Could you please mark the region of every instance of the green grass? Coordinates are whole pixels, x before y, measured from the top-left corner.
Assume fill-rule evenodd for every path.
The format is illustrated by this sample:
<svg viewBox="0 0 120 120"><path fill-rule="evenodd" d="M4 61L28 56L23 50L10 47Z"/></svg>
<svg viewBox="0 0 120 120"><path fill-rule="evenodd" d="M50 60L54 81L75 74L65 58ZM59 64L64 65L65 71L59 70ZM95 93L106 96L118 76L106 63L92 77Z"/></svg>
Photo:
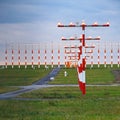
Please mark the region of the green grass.
<svg viewBox="0 0 120 120"><path fill-rule="evenodd" d="M74 120L119 120L120 118L120 87L87 87L87 94L84 96L82 96L80 91L79 91L78 87L58 87L54 88L46 88L25 94L22 97L42 99L43 100L32 100L26 101L22 100L8 100L0 101L0 120L28 120Z"/></svg>
<svg viewBox="0 0 120 120"><path fill-rule="evenodd" d="M78 87L53 87L49 88L46 88L37 90L27 93L25 93L19 96L19 97L26 98L33 98L48 99L55 99L53 98L57 99L56 98L64 99L75 98L80 98L80 100L83 96L81 96L81 93ZM120 91L119 92L120 88L119 86L114 86L116 87L112 86L88 86L86 92L87 90L87 94L84 96L94 97L101 97L99 96L106 97L110 97L112 96L117 97L115 96L119 97Z"/></svg>
<svg viewBox="0 0 120 120"><path fill-rule="evenodd" d="M33 69L29 66L30 67L26 69L23 67L19 69L16 65L16 67L12 69L13 68L8 67L10 68L4 69L0 69L0 86L16 86L29 85L43 77L51 71L51 68L47 70L46 71L43 65L39 70L38 68L34 69Z"/></svg>
<svg viewBox="0 0 120 120"><path fill-rule="evenodd" d="M94 68L92 69L91 70L89 64L86 69L86 83L89 84L113 84L111 83L115 82L115 78L112 72L112 70L117 69L119 69L120 71L120 68L117 68L117 67L115 64L113 68L108 67L106 68L102 67L104 66L102 64L100 68L97 67L97 65L94 65ZM55 78L55 80L50 82L49 84L78 84L78 81L77 72L76 68L62 68L58 75ZM66 78L64 75L64 71L67 71L68 75Z"/></svg>
<svg viewBox="0 0 120 120"><path fill-rule="evenodd" d="M18 67L19 66L14 66L13 70L11 67L12 66L8 66L7 70L6 68L4 69L0 69L0 93L11 91L15 90L15 88L14 87L12 88L11 86L21 86L30 85L34 82L40 79L50 72L53 69L49 68L48 70L45 70L44 66L41 66L40 70L39 68L38 70L37 65L35 69L32 69L31 66L27 66L29 67L25 69L24 66L21 66L20 70Z"/></svg>
<svg viewBox="0 0 120 120"><path fill-rule="evenodd" d="M108 66L107 64L107 68L104 68L104 65L101 65L99 69L96 64L95 66L94 64L94 68L90 69L89 70L89 65L86 70L86 74L87 84L111 84L115 82L115 77L113 73L111 72L114 70L115 70L119 69L120 71L120 68L117 67L117 65L114 65L112 69L109 64Z"/></svg>
<svg viewBox="0 0 120 120"><path fill-rule="evenodd" d="M18 99L21 98L29 98L33 100L1 100L0 101L0 120L120 120L120 88L119 86L99 87L93 86L95 87L87 87L87 91L86 95L83 96L80 91L78 87L58 87L46 88L37 90L27 93L21 94L23 95L18 96ZM44 76L48 72L50 71L45 71L45 69L44 68L36 69L34 70L30 68L26 69L22 68L21 69L15 68L13 69L9 68L7 69L1 69L0 72L0 88L2 87L20 85L28 85L35 81L42 76ZM86 74L87 84L109 84L113 83L115 78L111 71L114 69L119 69L115 66L111 69L110 67L104 68L101 66L98 70L97 66L94 66L94 69L90 69L88 65L86 70ZM69 69L63 68L56 77L54 81L50 82L50 84L77 84L77 74L76 69ZM68 73L68 77L64 77L64 73L65 69ZM24 78L26 78L26 82L25 80Z"/></svg>
<svg viewBox="0 0 120 120"><path fill-rule="evenodd" d="M4 93L17 90L21 88L15 87L11 86L13 87L9 86L0 86L0 94L3 93Z"/></svg>
<svg viewBox="0 0 120 120"><path fill-rule="evenodd" d="M49 84L77 84L78 83L77 80L78 79L77 76L77 70L74 68L70 69L72 68L62 68L57 76L56 76L54 81L49 82ZM64 72L67 71L68 75L67 77L64 77Z"/></svg>
<svg viewBox="0 0 120 120"><path fill-rule="evenodd" d="M102 68L100 69L91 69L93 70L87 69L86 72L86 76L87 84L108 84L113 83L114 79L115 79L113 74L111 70L112 69L106 69Z"/></svg>

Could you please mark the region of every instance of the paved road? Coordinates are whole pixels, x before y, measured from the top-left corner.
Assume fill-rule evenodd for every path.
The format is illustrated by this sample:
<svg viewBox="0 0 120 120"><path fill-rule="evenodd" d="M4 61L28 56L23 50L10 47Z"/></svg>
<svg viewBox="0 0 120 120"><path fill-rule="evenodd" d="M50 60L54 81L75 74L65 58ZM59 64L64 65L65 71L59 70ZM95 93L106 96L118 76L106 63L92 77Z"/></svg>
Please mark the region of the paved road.
<svg viewBox="0 0 120 120"><path fill-rule="evenodd" d="M60 71L60 67L57 67L53 69L48 75L34 83L32 84L35 85L43 85L49 82L50 80L50 78L55 77L58 73Z"/></svg>
<svg viewBox="0 0 120 120"><path fill-rule="evenodd" d="M44 85L48 83L49 82L51 77L55 77L58 73L60 71L60 67L57 67L53 69L48 75L41 79L29 86L23 86L19 87L22 89L19 90L6 93L0 94L0 99L9 99L17 96L23 93L31 91L36 89L46 87Z"/></svg>
<svg viewBox="0 0 120 120"><path fill-rule="evenodd" d="M14 98L19 95L26 92L30 92L30 91L43 88L54 87L67 87L65 86L72 87L78 87L78 85L76 84L72 85L74 84L60 85L51 85L45 84L47 85L36 85L24 86L20 86L21 90L19 90L15 91L2 94L0 94L0 100L6 99L10 99ZM88 86L100 86L98 87L107 86L120 86L120 84L109 84L111 85L107 84L109 85L85 85ZM21 98L20 98L21 100L23 99Z"/></svg>

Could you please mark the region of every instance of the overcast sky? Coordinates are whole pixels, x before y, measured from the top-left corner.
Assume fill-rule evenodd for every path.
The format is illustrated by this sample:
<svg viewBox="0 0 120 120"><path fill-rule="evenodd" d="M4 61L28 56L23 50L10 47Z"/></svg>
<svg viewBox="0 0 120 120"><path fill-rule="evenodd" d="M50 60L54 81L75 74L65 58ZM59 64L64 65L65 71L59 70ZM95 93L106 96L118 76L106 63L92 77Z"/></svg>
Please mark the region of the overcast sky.
<svg viewBox="0 0 120 120"><path fill-rule="evenodd" d="M58 28L56 23L60 22L64 24L68 24L71 22L81 24L82 20L84 20L86 24L93 24L94 22L98 22L99 24L103 24L107 22L111 23L110 24L110 27L102 28L86 28L85 35L86 33L86 37L90 36L94 37L101 36L101 42L105 42L110 43L108 42L120 43L120 0L0 0L0 55L4 56L5 47L6 43L9 44L10 48L11 48L11 44L15 44L13 45L16 46L20 43L39 43L44 48L47 42L47 50L51 45L51 43L54 43L55 47L53 47L57 50L62 36L68 38L72 36L81 36L82 32L81 28ZM4 63L4 57L3 57L2 57ZM25 47L21 44L23 48ZM117 59L117 56L114 58ZM102 51L101 54L103 54ZM113 54L116 55L118 54Z"/></svg>
<svg viewBox="0 0 120 120"><path fill-rule="evenodd" d="M86 31L86 35L95 37L97 36L101 36L101 41L120 41L120 9L120 1L118 0L0 0L0 43L9 42L20 43L18 42L25 43L39 43L42 41L48 41L46 42L52 41L56 41L58 42L62 36L68 37L73 36L75 35L80 36L81 32L81 28L57 28L57 22L61 22L65 24L69 24L71 22L75 23L78 22L81 24L82 19L83 20L88 24L92 24L97 21L98 23L102 24L107 22L108 20L110 23L110 27L108 28L88 28Z"/></svg>

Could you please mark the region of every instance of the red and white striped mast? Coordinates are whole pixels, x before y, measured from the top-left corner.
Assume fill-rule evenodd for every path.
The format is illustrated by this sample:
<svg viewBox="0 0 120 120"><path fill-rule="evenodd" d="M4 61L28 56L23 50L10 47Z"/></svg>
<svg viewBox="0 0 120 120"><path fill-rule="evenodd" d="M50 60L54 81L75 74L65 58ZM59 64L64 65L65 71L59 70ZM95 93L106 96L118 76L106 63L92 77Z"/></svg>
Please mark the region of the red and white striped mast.
<svg viewBox="0 0 120 120"><path fill-rule="evenodd" d="M100 66L100 49L98 44L98 69Z"/></svg>
<svg viewBox="0 0 120 120"><path fill-rule="evenodd" d="M38 49L38 68L40 68L40 46Z"/></svg>
<svg viewBox="0 0 120 120"><path fill-rule="evenodd" d="M58 47L58 67L60 67L60 44Z"/></svg>
<svg viewBox="0 0 120 120"><path fill-rule="evenodd" d="M117 49L118 55L118 69L120 66L120 47L119 49L120 46L118 42L118 51Z"/></svg>
<svg viewBox="0 0 120 120"><path fill-rule="evenodd" d="M27 67L27 49L25 44L25 70Z"/></svg>
<svg viewBox="0 0 120 120"><path fill-rule="evenodd" d="M7 48L7 44L6 42L5 54L5 68L7 68L8 64L8 52Z"/></svg>
<svg viewBox="0 0 120 120"><path fill-rule="evenodd" d="M7 54L8 52L6 48L5 53L5 65L6 69L8 64L7 61L8 63L7 59L8 61L8 55Z"/></svg>
<svg viewBox="0 0 120 120"><path fill-rule="evenodd" d="M53 48L53 43L52 41L51 50L51 66L53 69L53 58L54 60L53 51L54 53Z"/></svg>
<svg viewBox="0 0 120 120"><path fill-rule="evenodd" d="M18 44L18 66L20 69L20 63L21 65L20 60L20 46Z"/></svg>
<svg viewBox="0 0 120 120"><path fill-rule="evenodd" d="M12 46L12 69L14 66L14 51Z"/></svg>
<svg viewBox="0 0 120 120"><path fill-rule="evenodd" d="M104 66L106 69L106 58L107 60L106 53L106 45L105 43L104 54Z"/></svg>
<svg viewBox="0 0 120 120"><path fill-rule="evenodd" d="M111 69L113 66L113 51L112 42L111 45Z"/></svg>
<svg viewBox="0 0 120 120"><path fill-rule="evenodd" d="M45 46L45 51L44 49L45 57L44 55L45 65L45 69L47 66L47 53L46 44Z"/></svg>
<svg viewBox="0 0 120 120"><path fill-rule="evenodd" d="M33 53L34 55L33 44L32 46L32 51L31 49L32 58L31 56L32 62L32 69L34 66L34 58Z"/></svg>
<svg viewBox="0 0 120 120"><path fill-rule="evenodd" d="M85 80L85 63L86 65L85 56L85 28L88 27L108 27L109 25L109 23L104 24L102 25L98 25L96 21L93 25L89 25L85 24L84 20L81 25L77 24L70 23L69 25L64 25L60 23L58 23L58 27L81 27L83 32L82 35L82 50L81 54L82 52L82 57L81 58L78 62L78 69L81 69L79 73L83 72L82 73L82 78L80 73L80 80L81 78L83 79L79 81L82 82L82 84L80 84L80 85L82 92L83 96L86 92L86 90L85 83L86 85ZM79 74L78 75L79 77Z"/></svg>

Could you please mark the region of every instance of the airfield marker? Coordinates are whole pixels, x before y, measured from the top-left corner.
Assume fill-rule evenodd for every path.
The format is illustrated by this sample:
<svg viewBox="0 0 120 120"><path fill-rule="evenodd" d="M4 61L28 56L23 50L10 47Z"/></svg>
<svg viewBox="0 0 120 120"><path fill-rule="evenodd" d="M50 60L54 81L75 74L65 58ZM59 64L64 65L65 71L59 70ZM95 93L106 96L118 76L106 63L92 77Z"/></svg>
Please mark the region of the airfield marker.
<svg viewBox="0 0 120 120"><path fill-rule="evenodd" d="M34 59L33 52L34 54L33 45L32 47L32 51L31 49L32 58L31 56L32 62L32 69L34 64Z"/></svg>
<svg viewBox="0 0 120 120"><path fill-rule="evenodd" d="M14 50L12 48L12 68L14 68Z"/></svg>
<svg viewBox="0 0 120 120"><path fill-rule="evenodd" d="M27 67L27 50L25 46L25 70Z"/></svg>
<svg viewBox="0 0 120 120"><path fill-rule="evenodd" d="M7 53L8 54L7 48L5 51L5 66L7 69L8 62L7 64L8 57Z"/></svg>
<svg viewBox="0 0 120 120"><path fill-rule="evenodd" d="M120 65L120 52L119 43L118 45L118 51L117 49L118 53L118 68Z"/></svg>
<svg viewBox="0 0 120 120"><path fill-rule="evenodd" d="M58 48L58 67L60 67L60 48Z"/></svg>
<svg viewBox="0 0 120 120"><path fill-rule="evenodd" d="M18 66L20 69L20 49L18 49Z"/></svg>
<svg viewBox="0 0 120 120"><path fill-rule="evenodd" d="M77 24L73 24L72 22L68 25L64 25L60 23L58 23L58 27L81 27L83 32L82 37L82 53L81 57L82 55L81 59L79 60L78 61L78 69L80 65L81 67L81 60L82 58L82 70L78 73L78 75L79 76L80 75L80 77L82 84L79 86L83 89L81 89L83 96L86 92L86 88L85 83L86 85L85 78L85 65L86 67L85 63L86 65L85 56L85 28L88 27L109 27L109 23L107 21L107 23L102 25L98 25L98 24L96 21L94 24L90 25L85 24L85 23L83 20L81 25L80 26L77 22ZM83 74L79 74L80 73L81 73Z"/></svg>
<svg viewBox="0 0 120 120"><path fill-rule="evenodd" d="M106 46L105 44L104 53L104 66L106 69L106 58L107 60L106 53Z"/></svg>
<svg viewBox="0 0 120 120"><path fill-rule="evenodd" d="M100 53L99 44L98 47L98 69L100 66Z"/></svg>
<svg viewBox="0 0 120 120"><path fill-rule="evenodd" d="M38 49L38 68L40 68L40 49Z"/></svg>
<svg viewBox="0 0 120 120"><path fill-rule="evenodd" d="M111 46L111 69L113 66L113 52L112 43Z"/></svg>
<svg viewBox="0 0 120 120"><path fill-rule="evenodd" d="M46 47L44 52L45 54L44 58L45 62L45 69L47 66L47 55L46 57L47 52Z"/></svg>
<svg viewBox="0 0 120 120"><path fill-rule="evenodd" d="M52 44L51 49L52 47L51 54L51 66L53 69L53 63L54 65L53 60L54 59L53 52L54 54L53 45L53 41Z"/></svg>

